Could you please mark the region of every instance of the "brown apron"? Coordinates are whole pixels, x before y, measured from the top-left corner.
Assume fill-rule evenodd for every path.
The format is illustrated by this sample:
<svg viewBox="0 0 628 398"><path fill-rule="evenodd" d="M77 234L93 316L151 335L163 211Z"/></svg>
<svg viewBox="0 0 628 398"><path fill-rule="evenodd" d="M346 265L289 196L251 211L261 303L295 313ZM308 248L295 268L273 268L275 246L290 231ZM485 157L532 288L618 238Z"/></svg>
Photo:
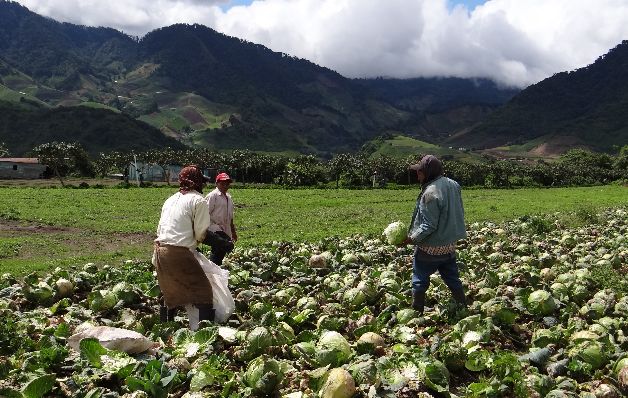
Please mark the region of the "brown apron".
<svg viewBox="0 0 628 398"><path fill-rule="evenodd" d="M194 255L188 248L179 246L155 244L154 265L156 269L160 289L163 295L165 305L169 308L180 307L189 304L213 304L213 297L211 284Z"/></svg>

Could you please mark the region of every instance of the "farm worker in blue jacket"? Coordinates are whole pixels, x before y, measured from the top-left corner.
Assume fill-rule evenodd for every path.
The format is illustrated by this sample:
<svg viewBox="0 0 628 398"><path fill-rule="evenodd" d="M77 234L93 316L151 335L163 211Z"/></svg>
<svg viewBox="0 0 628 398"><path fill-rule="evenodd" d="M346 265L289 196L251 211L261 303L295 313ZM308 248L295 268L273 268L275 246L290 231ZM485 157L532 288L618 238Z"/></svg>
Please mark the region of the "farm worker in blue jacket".
<svg viewBox="0 0 628 398"><path fill-rule="evenodd" d="M183 307L187 310L191 330L197 330L199 321L206 320L213 321L214 317L212 286L195 254L198 244L203 241L210 224L209 210L202 194L204 183L208 180L196 166L185 166L179 174L179 191L167 199L163 205L157 231L153 260L164 303L160 309L161 321L172 321L177 308Z"/></svg>
<svg viewBox="0 0 628 398"><path fill-rule="evenodd" d="M445 283L451 291L453 298L462 305L466 305L465 296L456 261L456 241L466 238L463 206L460 185L455 181L445 176L441 161L431 154L423 157L419 163L410 166L410 170L414 170L421 185L421 189L411 221L407 238L405 244L411 243L415 245L413 264L412 289L413 301L411 306L421 314L424 310L426 292L430 283L430 276L438 270Z"/></svg>

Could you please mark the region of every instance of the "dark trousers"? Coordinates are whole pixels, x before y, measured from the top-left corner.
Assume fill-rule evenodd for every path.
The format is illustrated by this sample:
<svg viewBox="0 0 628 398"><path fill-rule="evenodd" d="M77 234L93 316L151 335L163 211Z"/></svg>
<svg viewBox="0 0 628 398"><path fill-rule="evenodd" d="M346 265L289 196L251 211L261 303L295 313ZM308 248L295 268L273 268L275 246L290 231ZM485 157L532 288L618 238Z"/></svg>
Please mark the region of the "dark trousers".
<svg viewBox="0 0 628 398"><path fill-rule="evenodd" d="M212 262L218 265L222 265L223 260L227 253L231 252L233 250L234 246L233 242L225 232L221 231L216 232L208 231L205 239L203 243L211 246L211 254L209 258Z"/></svg>
<svg viewBox="0 0 628 398"><path fill-rule="evenodd" d="M456 262L456 256L455 252L450 254L440 255L430 255L416 248L413 263L412 288L414 292L425 293L430 285L430 276L438 271L445 283L452 292L462 291L463 287L459 275L459 271Z"/></svg>

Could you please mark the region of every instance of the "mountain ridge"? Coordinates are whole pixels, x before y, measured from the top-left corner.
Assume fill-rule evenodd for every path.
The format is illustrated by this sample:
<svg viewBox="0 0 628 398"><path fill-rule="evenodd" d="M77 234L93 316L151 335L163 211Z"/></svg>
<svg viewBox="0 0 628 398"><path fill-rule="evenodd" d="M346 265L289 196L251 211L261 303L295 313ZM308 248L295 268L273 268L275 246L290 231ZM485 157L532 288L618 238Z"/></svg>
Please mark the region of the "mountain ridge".
<svg viewBox="0 0 628 398"><path fill-rule="evenodd" d="M560 141L562 137L571 137L565 141L573 141L572 147L579 146L601 151L613 151L615 147L628 144L628 115L625 111L628 107L628 39L618 45L589 65L573 71L561 72L523 90L476 127L465 133L453 138L450 142L458 145L479 147L472 142L483 142L482 148L518 145L543 137L547 142Z"/></svg>
<svg viewBox="0 0 628 398"><path fill-rule="evenodd" d="M203 25L177 24L157 29L140 38L130 36L111 28L96 28L58 22L36 14L15 2L0 0L0 100L10 101L27 109L85 106L107 108L113 113L107 120L126 117L137 119L159 130L164 138L161 145L173 138L186 145L220 150L247 149L271 152L291 151L325 156L344 151L355 151L374 138L388 134L399 134L447 146L470 148L518 147L539 152L565 147L579 146L608 151L625 141L625 120L618 115L628 102L621 90L628 92L628 77L616 70L625 65L623 43L588 67L590 72L562 72L523 90L505 88L485 79L433 78L399 79L348 79L334 71L306 60L271 50L261 45L225 35ZM0 131L0 141L13 142L14 126L5 125ZM115 142L120 131L99 126ZM534 140L549 144L542 148L528 148ZM618 65L610 65L608 59L621 59ZM569 87L575 84L581 93L576 95ZM57 133L45 128L51 138ZM128 121L121 119L116 122L125 125ZM149 136L155 132L142 128ZM597 90L603 82L605 90Z"/></svg>

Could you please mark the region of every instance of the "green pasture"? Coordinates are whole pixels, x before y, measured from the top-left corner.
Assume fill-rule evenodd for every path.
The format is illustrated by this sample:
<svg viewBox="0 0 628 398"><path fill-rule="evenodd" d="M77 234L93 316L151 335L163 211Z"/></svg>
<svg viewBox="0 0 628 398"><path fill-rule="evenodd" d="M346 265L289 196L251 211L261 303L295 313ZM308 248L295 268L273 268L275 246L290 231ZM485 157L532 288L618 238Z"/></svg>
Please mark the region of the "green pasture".
<svg viewBox="0 0 628 398"><path fill-rule="evenodd" d="M440 157L449 156L454 159L474 163L483 161L480 156L455 149L433 144L413 138L399 135L393 137L383 141L372 155L374 157L381 155L398 157L409 156L414 156L418 153L430 153Z"/></svg>
<svg viewBox="0 0 628 398"><path fill-rule="evenodd" d="M95 263L115 263L128 259L150 259L155 230L163 201L176 191L175 187L115 189L73 189L18 187L0 187L0 271L18 274L72 264ZM240 239L238 246L254 246L276 241L314 241L333 235L346 236L360 233L377 236L388 223L397 220L409 221L419 188L395 190L377 189L370 190L262 189L235 187L230 191L236 204L236 222ZM463 190L467 222L504 221L526 215L566 212L589 214L599 208L628 204L628 188L620 186L600 186L572 188L502 190Z"/></svg>

